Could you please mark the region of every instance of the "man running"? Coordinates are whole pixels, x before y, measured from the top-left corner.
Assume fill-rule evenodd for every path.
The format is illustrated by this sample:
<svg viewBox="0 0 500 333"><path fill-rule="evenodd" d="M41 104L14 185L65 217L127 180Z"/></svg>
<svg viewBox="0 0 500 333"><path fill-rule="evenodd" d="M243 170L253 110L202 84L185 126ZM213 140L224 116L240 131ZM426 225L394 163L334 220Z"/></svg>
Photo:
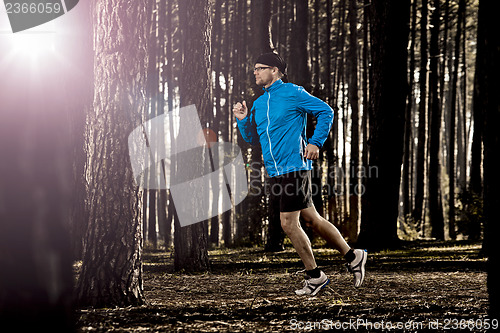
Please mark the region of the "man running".
<svg viewBox="0 0 500 333"><path fill-rule="evenodd" d="M270 200L279 200L281 225L300 257L306 269L306 275L303 288L295 291L297 295L315 295L329 283L328 276L317 267L310 242L299 221L299 215L318 234L339 251L345 257L347 269L354 274L354 287L360 287L364 279L367 254L365 250L351 249L335 226L318 214L312 201L311 178L312 160L318 158L320 149L328 136L333 120L333 110L324 102L308 93L303 87L283 82L286 77L286 63L277 53L265 53L257 58L254 70L256 84L263 86L264 94L257 99L249 113L246 102L234 104L233 112L237 119L238 126L244 140L252 144L260 143L267 172L271 178ZM307 141L306 134L307 113L316 117L317 123L313 136Z"/></svg>

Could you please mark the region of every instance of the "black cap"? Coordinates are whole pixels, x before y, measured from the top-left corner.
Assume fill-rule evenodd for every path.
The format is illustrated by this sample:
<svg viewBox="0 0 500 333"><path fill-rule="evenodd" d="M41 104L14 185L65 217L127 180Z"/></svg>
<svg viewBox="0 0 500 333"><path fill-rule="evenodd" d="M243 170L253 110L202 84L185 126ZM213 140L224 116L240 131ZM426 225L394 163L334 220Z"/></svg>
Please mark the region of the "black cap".
<svg viewBox="0 0 500 333"><path fill-rule="evenodd" d="M277 67L282 74L286 74L286 69L287 65L283 58L276 53L272 52L271 52L260 55L254 63L258 63L274 67Z"/></svg>

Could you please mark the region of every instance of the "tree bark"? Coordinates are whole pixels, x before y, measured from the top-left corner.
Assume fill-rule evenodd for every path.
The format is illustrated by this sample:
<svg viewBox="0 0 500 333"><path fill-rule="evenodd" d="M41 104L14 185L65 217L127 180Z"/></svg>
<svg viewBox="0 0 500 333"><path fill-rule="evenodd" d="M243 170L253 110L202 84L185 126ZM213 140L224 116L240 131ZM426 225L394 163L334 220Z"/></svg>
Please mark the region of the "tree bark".
<svg viewBox="0 0 500 333"><path fill-rule="evenodd" d="M181 107L195 104L199 114L207 114L212 112L210 58L211 0L187 0L179 3L179 21L182 29L181 38L182 61L181 68L181 74L179 78L180 103ZM196 271L205 271L209 270L207 221L181 227L176 218L174 241L174 262L175 270ZM181 122L179 131L186 130ZM177 166L182 169L182 164Z"/></svg>
<svg viewBox="0 0 500 333"><path fill-rule="evenodd" d="M417 9L416 0L412 3L411 14L410 46L409 65L409 89L406 107L404 141L404 149L402 183L403 219L407 221L412 211L412 183L411 179L413 178L413 163L411 163L413 155L413 135L412 131L413 127L413 122L414 88L415 54L416 33L417 25Z"/></svg>
<svg viewBox="0 0 500 333"><path fill-rule="evenodd" d="M137 305L144 303L141 259L142 243L140 212L139 206L141 194L134 182L127 145L130 132L141 123L145 108L144 91L147 65L146 32L142 23L146 18L146 1L137 1L132 4L123 0L99 0L94 3L93 11L95 50L95 92L93 113L89 114L86 135L88 192L90 213L81 271L77 287L77 298L80 305L89 305L99 307Z"/></svg>
<svg viewBox="0 0 500 333"><path fill-rule="evenodd" d="M351 106L352 117L351 142L351 151L349 171L349 202L350 214L349 212L348 232L347 237L352 240L356 239L358 233L359 211L359 195L360 191L358 174L359 170L359 107L358 84L358 39L357 26L358 22L357 15L357 0L349 0L349 7L348 16L350 32L349 33L349 47L347 56L348 60L348 69L349 80L348 89L349 102Z"/></svg>
<svg viewBox="0 0 500 333"><path fill-rule="evenodd" d="M295 16L293 21L291 33L293 37L290 42L290 55L288 59L290 81L307 89L305 90L310 90L310 85L308 63L308 52L307 48L308 38L308 27L309 23L308 12L308 0L294 0L295 12Z"/></svg>
<svg viewBox="0 0 500 333"><path fill-rule="evenodd" d="M485 99L483 95L483 88L482 81L486 74L487 69L486 64L486 58L484 54L485 42L485 26L484 22L480 22L478 17L476 58L474 80L473 98L472 105L473 129L473 134L471 152L470 179L469 184L469 189L473 196L482 196L483 189L482 178L482 174L483 140L484 112L486 108ZM469 238L475 239L479 239L481 235L481 226L479 222L471 226Z"/></svg>
<svg viewBox="0 0 500 333"><path fill-rule="evenodd" d="M429 210L430 224L432 227L432 237L440 240L444 240L444 221L442 209L440 183L440 164L439 149L441 126L441 102L439 98L438 76L439 48L440 14L440 0L434 0L434 10L431 16L431 35L429 53L430 58L429 89L429 118L430 124L429 141L429 170L428 174L429 198Z"/></svg>
<svg viewBox="0 0 500 333"><path fill-rule="evenodd" d="M455 39L455 48L453 70L451 84L450 110L449 147L448 155L449 163L449 189L448 232L448 236L452 239L456 239L455 222L455 189L456 179L455 181L456 172L455 168L456 162L455 156L456 136L456 106L457 92L458 72L460 52L460 44L462 32L462 17L465 10L465 0L460 0L459 4L457 22L457 29Z"/></svg>
<svg viewBox="0 0 500 333"><path fill-rule="evenodd" d="M418 131L418 139L416 161L416 179L415 202L413 214L412 213L414 220L420 222L421 228L424 229L425 219L423 216L424 201L425 165L425 158L427 119L426 115L427 99L427 66L428 58L427 54L428 50L427 35L428 0L422 0L420 35L420 59L419 85L420 93Z"/></svg>
<svg viewBox="0 0 500 333"><path fill-rule="evenodd" d="M377 168L378 174L368 178L363 202L361 232L357 242L369 248L376 248L392 246L397 242L397 223L400 180L403 149L403 138L405 106L408 88L407 75L407 48L409 25L410 0L393 0L389 1L373 0L371 7L371 25L373 74L370 86L370 96L371 106L373 110L372 129L370 133L370 165Z"/></svg>

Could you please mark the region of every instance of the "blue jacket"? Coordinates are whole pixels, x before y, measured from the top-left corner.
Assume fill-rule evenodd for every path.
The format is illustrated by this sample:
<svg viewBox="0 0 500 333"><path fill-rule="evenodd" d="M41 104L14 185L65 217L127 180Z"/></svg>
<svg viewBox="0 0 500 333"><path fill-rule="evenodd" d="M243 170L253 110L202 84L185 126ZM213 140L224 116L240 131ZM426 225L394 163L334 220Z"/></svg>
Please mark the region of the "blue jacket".
<svg viewBox="0 0 500 333"><path fill-rule="evenodd" d="M308 142L321 148L327 137L333 121L333 110L323 101L309 94L303 87L290 83L284 83L279 79L268 88L264 88L265 93L254 102L252 108L246 118L237 121L238 126L244 140L255 145L260 141L265 165L269 176L273 177L300 170L312 170L312 161L304 158L304 150ZM313 135L308 141L306 135L307 113L314 115L317 119L317 124Z"/></svg>

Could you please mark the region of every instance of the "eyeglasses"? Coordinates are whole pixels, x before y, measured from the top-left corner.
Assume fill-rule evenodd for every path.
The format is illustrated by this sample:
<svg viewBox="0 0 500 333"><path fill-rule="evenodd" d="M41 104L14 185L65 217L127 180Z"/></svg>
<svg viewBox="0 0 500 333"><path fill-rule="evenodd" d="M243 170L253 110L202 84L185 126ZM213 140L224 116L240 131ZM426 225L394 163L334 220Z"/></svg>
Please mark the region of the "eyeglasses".
<svg viewBox="0 0 500 333"><path fill-rule="evenodd" d="M254 69L254 73L255 71L259 71L259 72L265 69L273 68L271 67L255 67Z"/></svg>

